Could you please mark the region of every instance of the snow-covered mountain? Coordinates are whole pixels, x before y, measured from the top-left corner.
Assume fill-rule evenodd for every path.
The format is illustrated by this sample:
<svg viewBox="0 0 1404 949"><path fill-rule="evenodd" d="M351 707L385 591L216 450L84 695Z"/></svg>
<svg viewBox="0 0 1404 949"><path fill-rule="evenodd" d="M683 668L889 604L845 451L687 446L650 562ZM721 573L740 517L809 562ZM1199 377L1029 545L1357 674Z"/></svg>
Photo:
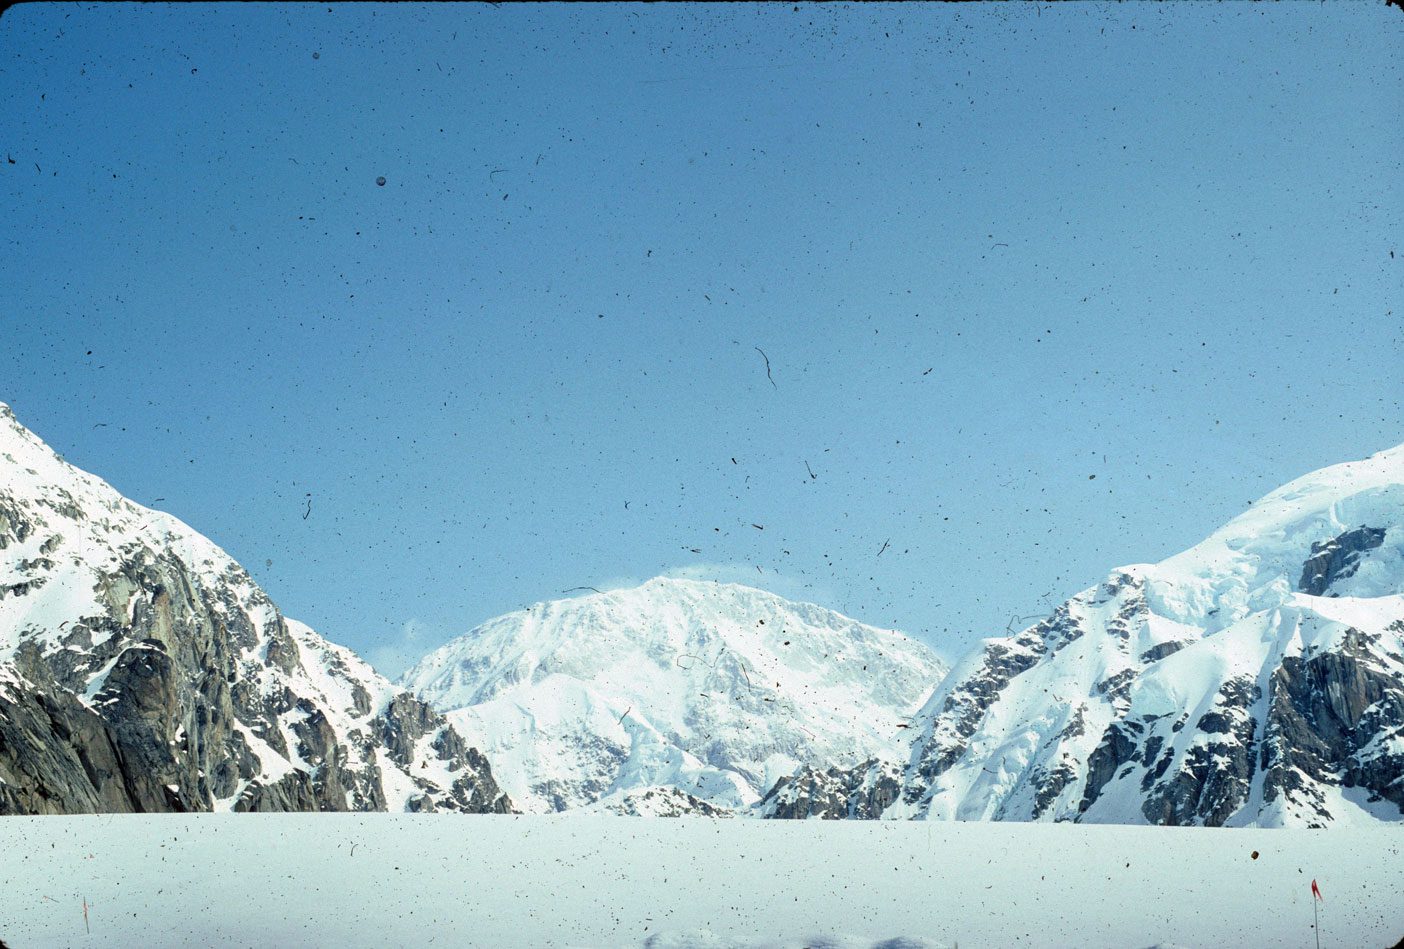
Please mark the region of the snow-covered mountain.
<svg viewBox="0 0 1404 949"><path fill-rule="evenodd" d="M947 670L928 648L895 632L867 626L829 610L739 585L657 577L639 587L543 603L491 620L427 656L399 682L442 712L493 761L496 777L518 805L529 812L583 808L647 815L744 813L777 781L802 765L819 761L852 767L872 759L899 763L908 756L909 719Z"/></svg>
<svg viewBox="0 0 1404 949"><path fill-rule="evenodd" d="M134 504L101 480L66 463L0 405L0 814L220 810L510 810L484 758L424 703L397 689L349 651L282 616L244 570L218 547L173 517Z"/></svg>
<svg viewBox="0 0 1404 949"><path fill-rule="evenodd" d="M215 545L171 516L142 507L58 457L0 404L0 814L212 810L572 810L630 814L1311 826L1404 819L1404 446L1310 474L1274 492L1190 550L1157 564L1122 567L1018 635L987 640L950 672L924 645L827 610L742 586L660 578L634 588L546 603L495 619L427 656L394 687L353 654L281 615L243 569Z"/></svg>
<svg viewBox="0 0 1404 949"><path fill-rule="evenodd" d="M867 816L979 820L1025 820L1198 825L1316 826L1404 818L1404 450L1402 446L1361 461L1325 468L1274 491L1197 546L1157 564L1125 567L1064 603L1043 621L1009 638L991 639L961 662L921 710L918 740L905 770L809 768L776 789L764 806L770 817L835 816L863 807L864 795L886 780L888 805L868 808Z"/></svg>

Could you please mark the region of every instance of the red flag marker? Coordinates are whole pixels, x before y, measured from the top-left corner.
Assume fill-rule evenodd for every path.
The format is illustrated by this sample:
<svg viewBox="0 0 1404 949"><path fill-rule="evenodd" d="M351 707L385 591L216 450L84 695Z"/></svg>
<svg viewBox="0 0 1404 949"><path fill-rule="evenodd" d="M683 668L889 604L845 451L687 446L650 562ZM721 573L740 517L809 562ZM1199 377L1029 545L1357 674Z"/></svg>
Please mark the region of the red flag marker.
<svg viewBox="0 0 1404 949"><path fill-rule="evenodd" d="M1314 933L1317 949L1320 949L1320 937L1319 916L1317 904L1324 901L1317 883L1313 878L1311 886L1311 891L1313 895Z"/></svg>

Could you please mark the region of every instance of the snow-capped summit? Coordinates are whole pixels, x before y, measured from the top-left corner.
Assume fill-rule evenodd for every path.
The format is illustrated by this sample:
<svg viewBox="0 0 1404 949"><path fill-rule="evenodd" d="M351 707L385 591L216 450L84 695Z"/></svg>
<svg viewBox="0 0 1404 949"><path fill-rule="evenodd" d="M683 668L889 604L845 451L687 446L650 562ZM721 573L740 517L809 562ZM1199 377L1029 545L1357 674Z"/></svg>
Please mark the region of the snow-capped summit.
<svg viewBox="0 0 1404 949"><path fill-rule="evenodd" d="M925 705L912 757L899 778L901 795L881 816L1213 825L1314 826L1365 820L1401 820L1404 803L1404 451L1403 447L1311 473L1271 493L1201 543L1158 564L1125 567L1060 606L1046 619L1012 637L991 639L960 663ZM843 789L891 776L872 769L804 774L790 785L807 788L807 801L844 802ZM775 816L796 816L794 802L782 793L767 808Z"/></svg>
<svg viewBox="0 0 1404 949"><path fill-rule="evenodd" d="M871 758L905 759L907 717L945 673L945 666L927 647L898 633L868 626L829 610L740 585L660 577L637 587L542 603L491 620L425 657L399 681L438 709L493 760L496 777L520 807L542 811L592 806L623 813L739 812L755 802L778 778L811 761L857 764Z"/></svg>
<svg viewBox="0 0 1404 949"><path fill-rule="evenodd" d="M1147 577L1155 580L1152 593L1157 612L1213 630L1223 628L1255 609L1285 601L1292 593L1336 597L1371 598L1404 594L1404 505L1404 445L1359 461L1335 465L1306 475L1272 492L1197 545L1146 570Z"/></svg>
<svg viewBox="0 0 1404 949"><path fill-rule="evenodd" d="M240 566L210 541L170 515L136 505L100 479L66 463L0 404L0 814L220 810L503 810L509 808L484 759L423 703L391 685L353 654L283 616Z"/></svg>

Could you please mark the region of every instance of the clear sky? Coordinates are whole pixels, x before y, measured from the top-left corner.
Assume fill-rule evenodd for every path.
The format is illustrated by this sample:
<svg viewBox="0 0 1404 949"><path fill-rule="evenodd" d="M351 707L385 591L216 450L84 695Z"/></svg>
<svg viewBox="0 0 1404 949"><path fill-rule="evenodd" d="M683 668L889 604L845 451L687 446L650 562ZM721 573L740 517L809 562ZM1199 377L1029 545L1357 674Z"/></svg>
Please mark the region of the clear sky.
<svg viewBox="0 0 1404 949"><path fill-rule="evenodd" d="M1160 559L1193 543L1286 479L1404 441L1400 167L1404 149L1404 16L1380 3L1309 5L638 5L19 5L0 18L0 399L69 460L196 527L243 563L283 609L395 674L412 657L494 615L578 587L619 585L666 573L744 581L918 635L949 656L1099 580L1115 565Z"/></svg>

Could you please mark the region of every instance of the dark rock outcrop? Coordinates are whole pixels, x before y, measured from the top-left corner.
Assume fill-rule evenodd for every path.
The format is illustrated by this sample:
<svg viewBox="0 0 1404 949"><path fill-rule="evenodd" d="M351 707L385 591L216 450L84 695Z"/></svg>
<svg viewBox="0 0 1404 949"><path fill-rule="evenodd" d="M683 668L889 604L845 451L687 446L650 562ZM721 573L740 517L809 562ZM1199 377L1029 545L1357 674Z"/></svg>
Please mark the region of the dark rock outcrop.
<svg viewBox="0 0 1404 949"><path fill-rule="evenodd" d="M1265 800L1270 803L1282 796L1315 809L1325 823L1329 818L1318 783L1326 781L1364 790L1371 802L1387 800L1404 809L1404 684L1385 667L1370 647L1370 639L1358 630L1349 630L1338 649L1313 655L1286 658L1270 680L1270 701L1262 753Z"/></svg>
<svg viewBox="0 0 1404 949"><path fill-rule="evenodd" d="M1358 568L1362 554L1383 544L1386 532L1384 528L1372 528L1363 525L1325 542L1313 542L1310 557L1304 564L1298 587L1300 591L1317 596L1326 595L1335 581L1352 576Z"/></svg>
<svg viewBox="0 0 1404 949"><path fill-rule="evenodd" d="M832 767L826 770L809 767L803 768L793 775L779 779L758 805L760 812L766 817L778 819L876 819L898 798L901 788L901 767L893 763L872 759L850 769Z"/></svg>

